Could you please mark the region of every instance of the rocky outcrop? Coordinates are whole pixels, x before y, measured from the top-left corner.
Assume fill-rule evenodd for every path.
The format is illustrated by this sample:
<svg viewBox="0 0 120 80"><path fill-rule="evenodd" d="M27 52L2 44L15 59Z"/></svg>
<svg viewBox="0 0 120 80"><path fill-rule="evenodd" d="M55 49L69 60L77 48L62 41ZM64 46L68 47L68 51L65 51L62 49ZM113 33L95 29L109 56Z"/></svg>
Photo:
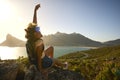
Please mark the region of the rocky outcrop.
<svg viewBox="0 0 120 80"><path fill-rule="evenodd" d="M54 67L48 70L48 80L84 80L84 78L78 73L73 71L65 70L62 69L57 67ZM33 65L29 67L31 68L28 69L28 71L26 71L25 78L24 80L33 80L31 79L36 80L47 80L45 78L47 77L43 75L36 69L37 68Z"/></svg>
<svg viewBox="0 0 120 80"><path fill-rule="evenodd" d="M55 67L57 68L53 68L54 72L50 73L48 76L49 79L52 80L84 80L84 78L78 73L73 71L65 70L64 70L60 68Z"/></svg>
<svg viewBox="0 0 120 80"><path fill-rule="evenodd" d="M0 80L16 80L16 77L19 70L19 68L18 64L14 63L15 64L12 64L8 63L10 64L6 63L1 63L0 66Z"/></svg>
<svg viewBox="0 0 120 80"><path fill-rule="evenodd" d="M10 63L8 64L4 63L0 63L0 80L45 80L46 76L45 76L38 71L34 65L31 65L28 70L27 68L25 71L25 67L20 64L16 63ZM72 71L68 70L64 70L60 68L56 67L52 67L54 68L50 68L48 71L48 80L84 80L84 79L79 73Z"/></svg>
<svg viewBox="0 0 120 80"><path fill-rule="evenodd" d="M4 46L15 47L24 47L25 45L25 41L23 41L9 34L6 36L6 40L0 44L0 46Z"/></svg>

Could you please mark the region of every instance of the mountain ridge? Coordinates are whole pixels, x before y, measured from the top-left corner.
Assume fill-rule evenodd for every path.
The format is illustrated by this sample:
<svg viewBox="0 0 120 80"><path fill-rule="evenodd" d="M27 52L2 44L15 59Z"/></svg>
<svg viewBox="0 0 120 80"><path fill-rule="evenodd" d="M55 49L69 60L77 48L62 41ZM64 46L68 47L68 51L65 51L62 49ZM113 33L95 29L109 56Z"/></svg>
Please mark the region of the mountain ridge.
<svg viewBox="0 0 120 80"><path fill-rule="evenodd" d="M120 44L120 39L115 39L117 40L113 40L105 42L103 43L108 46L116 45Z"/></svg>
<svg viewBox="0 0 120 80"><path fill-rule="evenodd" d="M25 45L25 41L23 41L15 37L10 34L7 34L6 39L6 40L1 43L0 46L4 46L15 47L24 47Z"/></svg>
<svg viewBox="0 0 120 80"><path fill-rule="evenodd" d="M115 40L107 41L103 43L99 42L100 41L95 41L84 36L78 33L74 33L76 32L70 34L58 32L54 34L44 35L43 38L45 45L61 46L75 46L90 47L88 46L92 47L96 47L107 46L117 45L120 44L120 39ZM24 47L25 45L25 41L23 41L15 37L10 34L7 34L6 39L6 40L1 43L0 46L4 46L15 47Z"/></svg>
<svg viewBox="0 0 120 80"><path fill-rule="evenodd" d="M45 45L49 45L64 46L100 46L103 44L100 42L94 41L80 34L76 33L67 34L65 33L57 32L56 34L52 35L44 36L43 39L45 41Z"/></svg>

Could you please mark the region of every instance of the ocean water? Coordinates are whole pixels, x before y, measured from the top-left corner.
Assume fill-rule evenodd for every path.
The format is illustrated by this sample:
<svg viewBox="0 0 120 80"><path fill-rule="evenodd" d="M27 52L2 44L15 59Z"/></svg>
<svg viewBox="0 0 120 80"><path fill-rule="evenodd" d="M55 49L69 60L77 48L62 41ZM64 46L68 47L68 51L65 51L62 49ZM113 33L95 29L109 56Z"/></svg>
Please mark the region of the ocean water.
<svg viewBox="0 0 120 80"><path fill-rule="evenodd" d="M0 46L0 59L4 60L7 59L16 59L20 56L27 57L26 48L24 47L14 47ZM54 46L54 57L56 58L65 54L67 54L73 52L85 50L91 49L87 47L83 47L69 46Z"/></svg>

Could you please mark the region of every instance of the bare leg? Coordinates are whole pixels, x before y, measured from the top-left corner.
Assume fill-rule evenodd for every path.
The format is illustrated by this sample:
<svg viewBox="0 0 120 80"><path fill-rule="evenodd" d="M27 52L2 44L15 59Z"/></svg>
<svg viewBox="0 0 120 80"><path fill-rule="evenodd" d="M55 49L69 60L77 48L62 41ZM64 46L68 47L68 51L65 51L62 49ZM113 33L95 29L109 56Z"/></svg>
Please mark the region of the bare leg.
<svg viewBox="0 0 120 80"><path fill-rule="evenodd" d="M65 64L60 61L56 59L53 59L53 66L57 66L56 65L60 67L65 67Z"/></svg>
<svg viewBox="0 0 120 80"><path fill-rule="evenodd" d="M54 50L53 46L51 46L44 51L47 56L50 56L50 58L53 58Z"/></svg>
<svg viewBox="0 0 120 80"><path fill-rule="evenodd" d="M53 59L53 66L65 67L66 65L67 64L63 63L57 59L55 59L53 58L54 50L53 46L51 46L44 51L47 56L51 56L49 57Z"/></svg>

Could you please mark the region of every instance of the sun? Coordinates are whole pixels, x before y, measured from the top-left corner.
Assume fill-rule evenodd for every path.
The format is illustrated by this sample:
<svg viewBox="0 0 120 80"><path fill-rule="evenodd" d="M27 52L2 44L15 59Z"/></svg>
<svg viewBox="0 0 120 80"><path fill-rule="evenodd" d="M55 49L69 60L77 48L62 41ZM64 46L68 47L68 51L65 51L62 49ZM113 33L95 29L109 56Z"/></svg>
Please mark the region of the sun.
<svg viewBox="0 0 120 80"><path fill-rule="evenodd" d="M0 0L0 21L2 21L10 18L13 12L12 11L12 7L8 1L9 0Z"/></svg>

